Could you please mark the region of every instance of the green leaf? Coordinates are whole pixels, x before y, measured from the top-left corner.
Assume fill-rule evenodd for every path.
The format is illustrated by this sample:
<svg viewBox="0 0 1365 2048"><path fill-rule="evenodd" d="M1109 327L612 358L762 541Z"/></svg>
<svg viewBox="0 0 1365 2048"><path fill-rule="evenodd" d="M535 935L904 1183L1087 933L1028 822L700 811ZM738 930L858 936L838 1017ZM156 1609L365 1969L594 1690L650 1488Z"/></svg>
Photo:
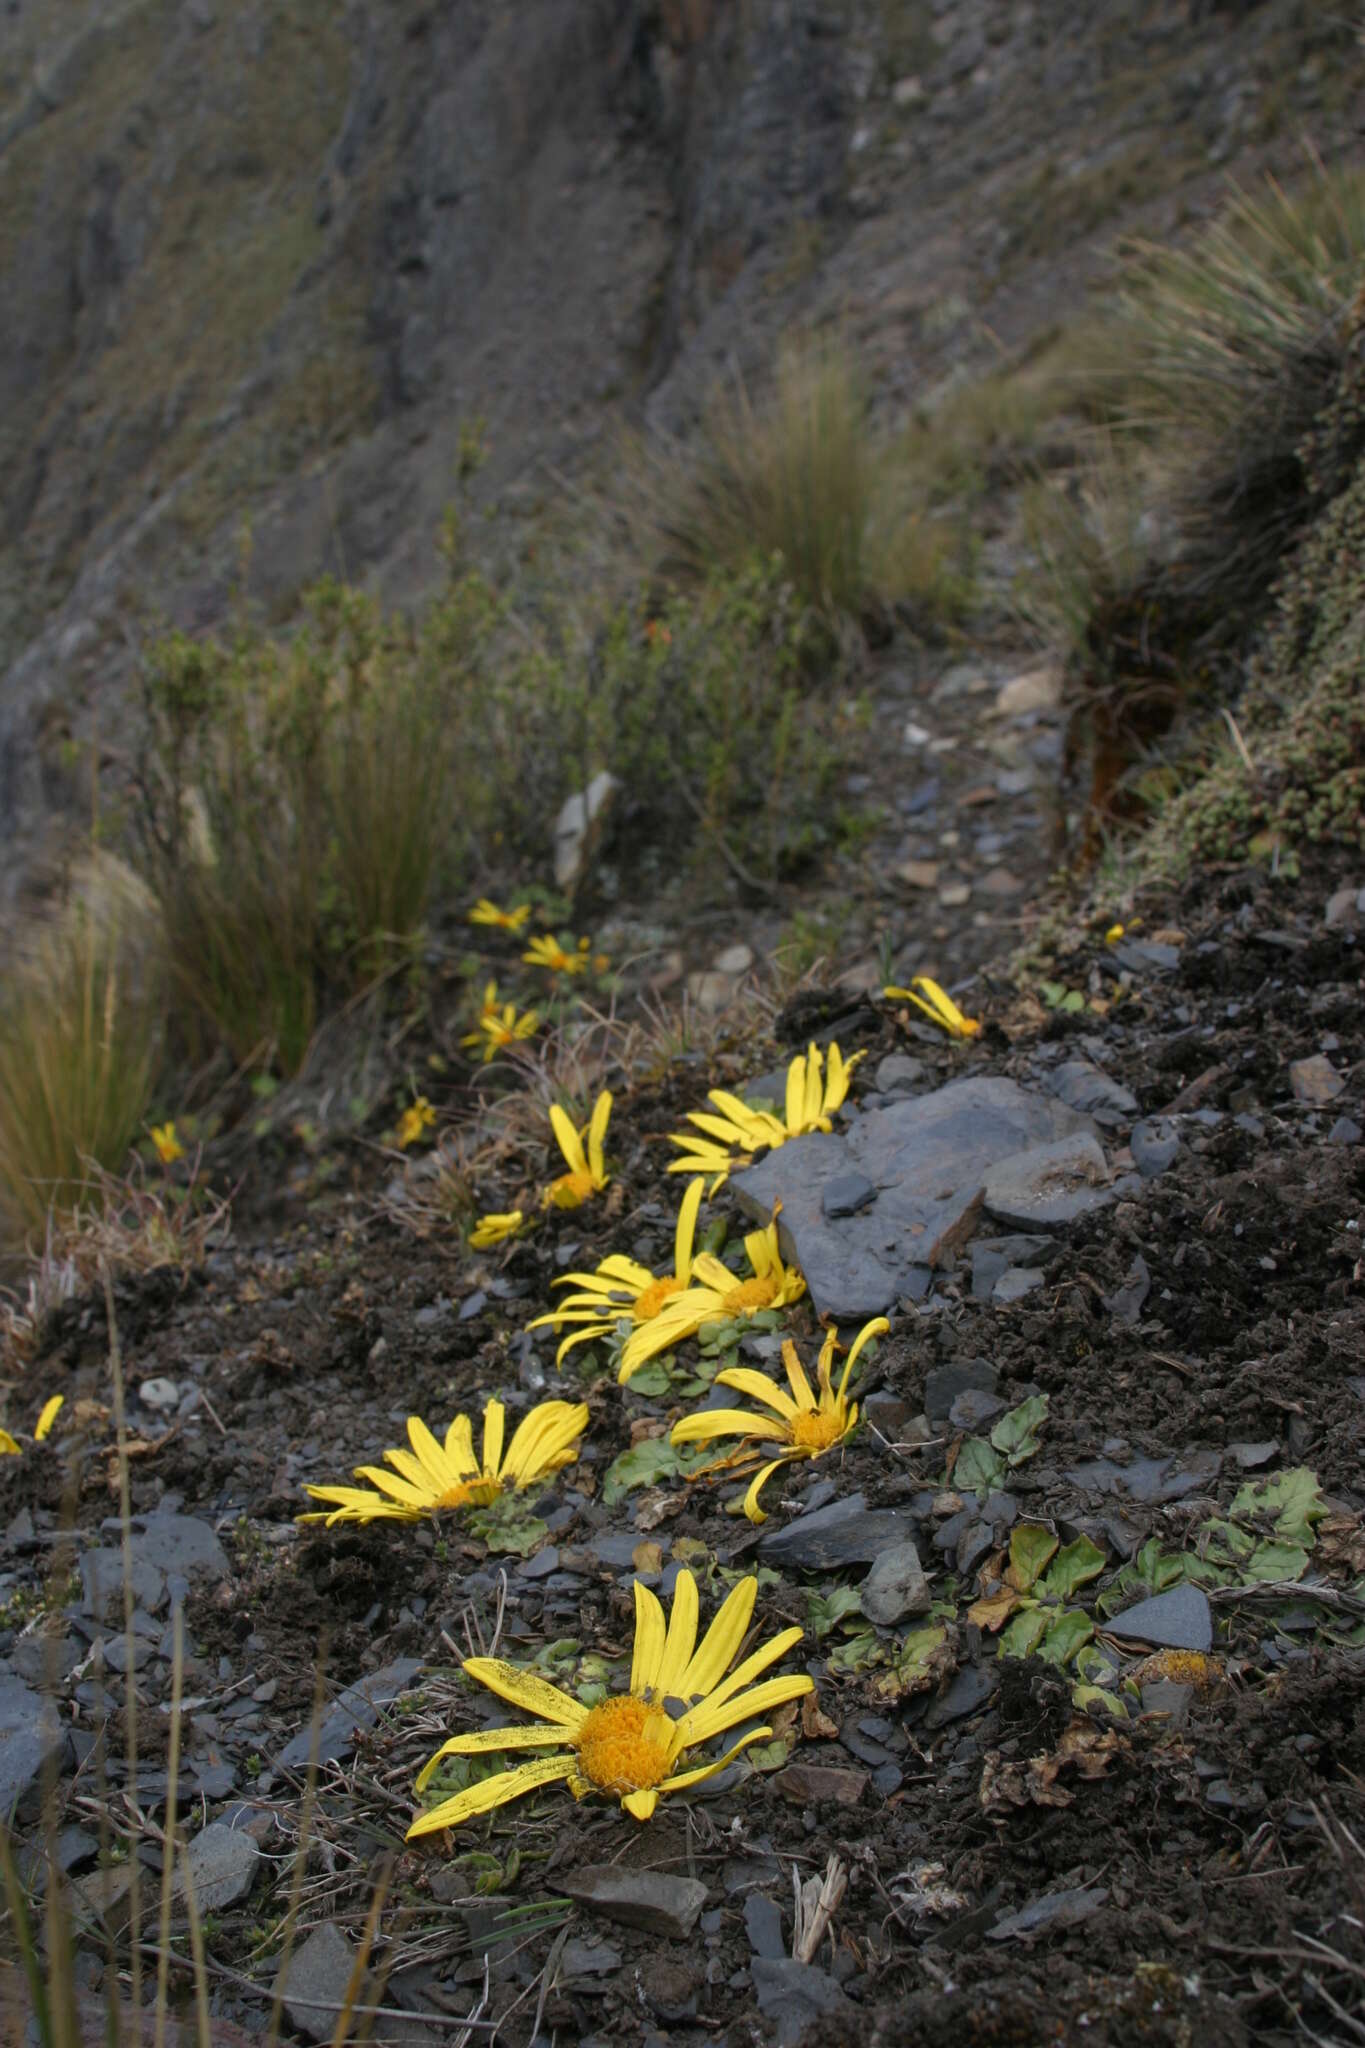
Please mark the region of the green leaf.
<svg viewBox="0 0 1365 2048"><path fill-rule="evenodd" d="M990 1442L995 1449L1004 1455L1010 1467L1014 1467L1033 1457L1038 1452L1037 1432L1048 1413L1048 1395L1041 1394L1029 1398L998 1421L990 1432Z"/></svg>
<svg viewBox="0 0 1365 2048"><path fill-rule="evenodd" d="M601 1496L602 1504L607 1507L614 1506L630 1491L640 1486L652 1484L663 1478L675 1475L679 1469L677 1453L665 1438L645 1439L619 1455L608 1468L604 1476Z"/></svg>
<svg viewBox="0 0 1365 2048"><path fill-rule="evenodd" d="M941 1625L932 1625L910 1632L903 1640L896 1651L894 1661L897 1675L908 1691L916 1690L927 1681L933 1660L947 1638L947 1629Z"/></svg>
<svg viewBox="0 0 1365 2048"><path fill-rule="evenodd" d="M744 1752L745 1758L753 1769L760 1772L770 1772L781 1768L787 1761L791 1752L791 1744L787 1740L780 1738L769 1743L752 1745Z"/></svg>
<svg viewBox="0 0 1365 2048"><path fill-rule="evenodd" d="M952 1474L952 1483L957 1490L963 1492L974 1491L983 1496L993 1489L1004 1476L1004 1461L984 1438L968 1438L961 1446Z"/></svg>
<svg viewBox="0 0 1365 2048"><path fill-rule="evenodd" d="M1043 1641L1039 1644L1037 1655L1062 1668L1076 1655L1077 1651L1092 1639L1094 1631L1089 1617L1080 1610L1073 1609L1066 1612L1049 1628Z"/></svg>
<svg viewBox="0 0 1365 2048"><path fill-rule="evenodd" d="M1119 1719L1129 1719L1127 1706L1118 1695L1098 1685L1089 1683L1080 1683L1072 1686L1072 1703L1081 1712L1098 1711Z"/></svg>
<svg viewBox="0 0 1365 2048"><path fill-rule="evenodd" d="M1269 1540L1257 1545L1243 1567L1243 1577L1248 1581L1267 1583L1285 1582L1290 1583L1297 1582L1307 1568L1310 1560L1308 1550L1294 1544Z"/></svg>
<svg viewBox="0 0 1365 2048"><path fill-rule="evenodd" d="M821 1639L847 1616L861 1614L860 1588L836 1585L826 1594L807 1591L808 1626L817 1640Z"/></svg>
<svg viewBox="0 0 1365 2048"><path fill-rule="evenodd" d="M1234 1517L1250 1518L1273 1515L1275 1537L1310 1550L1315 1542L1313 1525L1324 1518L1328 1511L1322 1500L1316 1475L1308 1468L1300 1467L1242 1486L1234 1499L1229 1512Z"/></svg>
<svg viewBox="0 0 1365 2048"><path fill-rule="evenodd" d="M548 1533L547 1524L535 1516L517 1511L515 1496L509 1496L487 1508L470 1512L466 1519L469 1530L487 1545L493 1554L526 1556L535 1550Z"/></svg>
<svg viewBox="0 0 1365 2048"><path fill-rule="evenodd" d="M874 1631L869 1630L846 1639L835 1646L829 1655L828 1666L831 1672L843 1675L854 1675L886 1661L887 1650Z"/></svg>
<svg viewBox="0 0 1365 2048"><path fill-rule="evenodd" d="M1026 1657L1034 1653L1048 1629L1048 1617L1045 1611L1036 1607L1029 1607L1016 1614L1000 1635L998 1648L1000 1657Z"/></svg>
<svg viewBox="0 0 1365 2048"><path fill-rule="evenodd" d="M1075 1668L1079 1677L1088 1683L1097 1686L1111 1686L1118 1682L1119 1670L1112 1657L1092 1642L1081 1646L1075 1660Z"/></svg>
<svg viewBox="0 0 1365 2048"><path fill-rule="evenodd" d="M1105 1563L1104 1553L1087 1537L1083 1535L1059 1551L1053 1559L1040 1590L1049 1596L1066 1600L1071 1598L1079 1587L1093 1579L1103 1571Z"/></svg>
<svg viewBox="0 0 1365 2048"><path fill-rule="evenodd" d="M1031 1590L1058 1548L1058 1539L1055 1533L1041 1525L1024 1523L1017 1526L1011 1534L1009 1549L1011 1572L1016 1590L1027 1593Z"/></svg>
<svg viewBox="0 0 1365 2048"><path fill-rule="evenodd" d="M671 1373L661 1360L651 1360L633 1373L628 1383L631 1393L651 1398L667 1395L673 1383Z"/></svg>

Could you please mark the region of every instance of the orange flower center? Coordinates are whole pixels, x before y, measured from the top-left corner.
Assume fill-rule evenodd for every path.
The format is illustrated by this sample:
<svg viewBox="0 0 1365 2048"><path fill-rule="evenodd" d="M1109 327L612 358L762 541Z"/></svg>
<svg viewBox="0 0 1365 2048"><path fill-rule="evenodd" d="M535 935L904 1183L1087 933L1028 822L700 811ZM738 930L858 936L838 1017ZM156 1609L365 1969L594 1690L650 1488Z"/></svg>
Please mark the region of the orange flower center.
<svg viewBox="0 0 1365 2048"><path fill-rule="evenodd" d="M581 1772L599 1789L619 1796L658 1785L670 1770L670 1721L660 1708L650 1706L632 1694L607 1699L589 1711L575 1740Z"/></svg>
<svg viewBox="0 0 1365 2048"><path fill-rule="evenodd" d="M496 1479L482 1478L459 1483L448 1488L433 1501L432 1506L435 1512L454 1512L470 1506L487 1506L497 1499L502 1491L500 1483Z"/></svg>
<svg viewBox="0 0 1365 2048"><path fill-rule="evenodd" d="M751 1312L770 1306L779 1290L779 1282L775 1273L767 1276L752 1278L731 1288L722 1298L722 1305L727 1314L732 1315Z"/></svg>
<svg viewBox="0 0 1365 2048"><path fill-rule="evenodd" d="M579 1170L562 1175L551 1184L550 1191L551 1200L555 1206L570 1208L580 1206L590 1198L596 1186L591 1171Z"/></svg>
<svg viewBox="0 0 1365 2048"><path fill-rule="evenodd" d="M671 1275L655 1280L640 1293L632 1309L632 1315L635 1322L642 1323L649 1321L657 1314L666 1300L681 1289L683 1283L676 1277Z"/></svg>
<svg viewBox="0 0 1365 2048"><path fill-rule="evenodd" d="M817 1454L829 1448L844 1435L843 1423L835 1410L817 1410L799 1412L787 1425L792 1443L813 1454Z"/></svg>

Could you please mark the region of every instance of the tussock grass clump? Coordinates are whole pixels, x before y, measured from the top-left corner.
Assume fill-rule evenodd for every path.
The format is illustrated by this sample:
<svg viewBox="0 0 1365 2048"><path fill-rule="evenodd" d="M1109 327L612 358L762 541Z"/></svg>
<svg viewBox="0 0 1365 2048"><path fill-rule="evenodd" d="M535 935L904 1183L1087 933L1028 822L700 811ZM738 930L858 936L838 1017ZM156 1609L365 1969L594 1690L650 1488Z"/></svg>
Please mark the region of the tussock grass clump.
<svg viewBox="0 0 1365 2048"><path fill-rule="evenodd" d="M162 1049L156 991L145 960L118 928L105 926L87 909L77 909L20 964L0 1007L0 1209L13 1227L41 1230L50 1211L72 1213L89 1197L96 1169L118 1170L148 1113Z"/></svg>

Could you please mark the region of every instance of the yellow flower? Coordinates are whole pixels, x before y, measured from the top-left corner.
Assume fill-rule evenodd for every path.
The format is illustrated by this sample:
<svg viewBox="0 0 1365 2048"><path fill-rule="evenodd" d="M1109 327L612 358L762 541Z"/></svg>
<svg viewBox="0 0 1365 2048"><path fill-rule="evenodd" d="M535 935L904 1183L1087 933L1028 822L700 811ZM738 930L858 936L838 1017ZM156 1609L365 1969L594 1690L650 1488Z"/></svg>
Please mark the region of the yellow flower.
<svg viewBox="0 0 1365 2048"><path fill-rule="evenodd" d="M165 1165L170 1165L185 1157L184 1149L178 1139L174 1121L170 1120L162 1125L150 1127L150 1136L159 1159Z"/></svg>
<svg viewBox="0 0 1365 2048"><path fill-rule="evenodd" d="M676 1223L674 1270L661 1278L625 1255L611 1255L602 1262L595 1273L570 1273L553 1283L557 1286L576 1286L581 1290L565 1298L555 1309L531 1322L530 1329L551 1325L557 1331L566 1324L580 1325L561 1342L555 1357L558 1366L572 1347L612 1333L618 1320L626 1319L638 1326L647 1324L669 1299L688 1287L693 1269L692 1251L703 1183L697 1178L686 1190Z"/></svg>
<svg viewBox="0 0 1365 2048"><path fill-rule="evenodd" d="M578 1208L608 1185L609 1178L604 1165L603 1144L612 1105L612 1095L604 1090L598 1095L589 1123L580 1135L560 1105L552 1105L549 1112L552 1129L569 1171L552 1182L542 1193L542 1207Z"/></svg>
<svg viewBox="0 0 1365 2048"><path fill-rule="evenodd" d="M379 1519L414 1521L429 1515L488 1505L505 1491L527 1488L574 1459L588 1418L587 1405L554 1401L538 1404L523 1418L503 1456L505 1409L501 1402L491 1399L484 1409L482 1462L474 1460L470 1418L458 1414L450 1424L442 1447L420 1417L409 1417L407 1429L411 1450L389 1448L383 1453L395 1473L373 1466L355 1468L354 1477L371 1481L372 1489L335 1485L304 1487L309 1497L326 1503L326 1511L298 1515L299 1522L368 1522Z"/></svg>
<svg viewBox="0 0 1365 2048"><path fill-rule="evenodd" d="M845 1062L837 1042L829 1046L827 1072L821 1051L812 1042L806 1055L793 1057L788 1070L783 1118L755 1109L730 1092L712 1089L707 1099L721 1115L690 1111L687 1118L703 1135L671 1133L671 1142L685 1149L682 1157L670 1163L669 1172L702 1172L713 1176L708 1192L713 1195L730 1173L749 1165L758 1149L779 1147L789 1139L815 1131L830 1132L833 1115L846 1099L851 1071L865 1055L861 1051Z"/></svg>
<svg viewBox="0 0 1365 2048"><path fill-rule="evenodd" d="M1109 944L1117 943L1124 935L1126 928L1122 922L1115 922L1104 933L1105 942Z"/></svg>
<svg viewBox="0 0 1365 2048"><path fill-rule="evenodd" d="M34 1434L35 1443L46 1440L64 1403L64 1396L59 1394L49 1397L43 1407Z"/></svg>
<svg viewBox="0 0 1365 2048"><path fill-rule="evenodd" d="M529 964L543 967L554 974L573 974L583 971L588 964L589 940L580 940L574 953L567 952L554 935L542 935L531 939L527 950L520 958Z"/></svg>
<svg viewBox="0 0 1365 2048"><path fill-rule="evenodd" d="M469 922L501 928L513 933L518 932L531 916L531 905L521 904L510 911L501 909L488 898L480 898L468 913Z"/></svg>
<svg viewBox="0 0 1365 2048"><path fill-rule="evenodd" d="M397 1128L396 1141L400 1148L406 1149L418 1141L426 1130L436 1122L436 1112L426 1097L419 1095L403 1113Z"/></svg>
<svg viewBox="0 0 1365 2048"><path fill-rule="evenodd" d="M699 1602L695 1580L687 1569L679 1572L669 1619L652 1591L635 1580L635 1638L629 1689L590 1708L536 1674L493 1657L464 1659L464 1672L501 1698L540 1717L546 1725L515 1725L451 1737L428 1762L416 1781L421 1793L444 1758L540 1748L559 1752L478 1782L420 1815L408 1831L408 1840L460 1824L547 1784L566 1781L576 1800L598 1792L616 1799L637 1821L651 1818L660 1796L695 1785L724 1769L748 1744L771 1738L770 1728L754 1728L722 1755L677 1772L687 1753L758 1714L814 1691L813 1682L805 1672L754 1682L802 1639L800 1627L788 1627L729 1670L749 1627L757 1590L756 1577L737 1582L696 1648Z"/></svg>
<svg viewBox="0 0 1365 2048"><path fill-rule="evenodd" d="M967 1017L937 983L928 977L915 977L908 988L887 985L882 992L887 1000L908 1000L951 1037L963 1039L977 1036L982 1028L981 1021Z"/></svg>
<svg viewBox="0 0 1365 2048"><path fill-rule="evenodd" d="M694 1335L705 1324L750 1316L761 1311L789 1304L805 1293L806 1283L798 1268L783 1266L775 1220L764 1229L747 1235L744 1242L753 1277L742 1281L715 1256L703 1252L692 1261L691 1285L665 1300L650 1319L634 1331L624 1347L617 1381L625 1385L640 1366Z"/></svg>
<svg viewBox="0 0 1365 2048"><path fill-rule="evenodd" d="M518 1015L513 1002L499 1004L496 982L489 982L485 988L482 1005L475 1030L462 1037L461 1044L473 1048L482 1047L482 1062L487 1065L501 1051L532 1036L539 1026L540 1019L538 1011L530 1009Z"/></svg>
<svg viewBox="0 0 1365 2048"><path fill-rule="evenodd" d="M519 1233L524 1221L524 1214L519 1208L509 1212L490 1212L481 1217L470 1234L469 1243L472 1248L481 1250L491 1248Z"/></svg>
<svg viewBox="0 0 1365 2048"><path fill-rule="evenodd" d="M881 1316L863 1326L850 1349L837 1389L832 1385L831 1370L836 1338L833 1329L827 1334L817 1362L817 1392L813 1390L792 1341L784 1342L782 1353L790 1394L764 1373L745 1368L728 1368L716 1374L716 1384L734 1388L776 1412L770 1416L742 1409L709 1409L684 1418L675 1425L669 1440L676 1445L735 1435L746 1439L732 1454L702 1469L706 1472L757 1470L744 1500L744 1512L753 1523L767 1520L757 1501L761 1490L778 1465L821 1456L849 1434L857 1421L858 1407L845 1398L850 1373L867 1342L889 1331L888 1320ZM763 1463L764 1452L749 1448L754 1439L780 1445L774 1457Z"/></svg>

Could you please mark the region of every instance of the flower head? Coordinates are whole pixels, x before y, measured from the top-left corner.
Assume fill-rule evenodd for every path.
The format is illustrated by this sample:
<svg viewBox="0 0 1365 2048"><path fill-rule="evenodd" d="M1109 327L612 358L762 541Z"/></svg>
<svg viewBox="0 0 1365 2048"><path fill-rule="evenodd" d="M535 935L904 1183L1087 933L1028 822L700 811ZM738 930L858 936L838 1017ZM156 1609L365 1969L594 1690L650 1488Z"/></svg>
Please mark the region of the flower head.
<svg viewBox="0 0 1365 2048"><path fill-rule="evenodd" d="M184 1148L178 1138L174 1120L169 1120L162 1125L150 1127L149 1135L161 1164L171 1165L185 1157Z"/></svg>
<svg viewBox="0 0 1365 2048"><path fill-rule="evenodd" d="M59 1393L49 1397L42 1407L33 1434L34 1444L45 1441L50 1434L60 1411L64 1405L65 1397ZM22 1445L8 1430L0 1429L0 1455L22 1455Z"/></svg>
<svg viewBox="0 0 1365 2048"><path fill-rule="evenodd" d="M482 1004L475 1029L462 1037L461 1044L471 1048L482 1048L481 1057L484 1064L491 1062L499 1052L532 1036L541 1023L539 1013L531 1008L519 1014L512 1002L499 1003L496 982L490 981L485 988Z"/></svg>
<svg viewBox="0 0 1365 2048"><path fill-rule="evenodd" d="M501 1402L490 1399L484 1410L482 1460L474 1460L470 1417L458 1414L450 1424L442 1446L419 1417L408 1418L409 1450L391 1448L383 1452L394 1472L373 1466L355 1468L354 1477L371 1481L371 1488L332 1485L304 1487L309 1497L325 1503L325 1510L299 1515L300 1522L367 1522L379 1519L414 1521L433 1514L489 1505L503 1493L529 1487L573 1460L588 1419L588 1406L550 1400L531 1409L519 1424L504 1455L505 1408Z"/></svg>
<svg viewBox="0 0 1365 2048"><path fill-rule="evenodd" d="M419 1816L408 1832L408 1839L449 1828L550 1783L566 1781L576 1800L597 1793L617 1799L640 1822L651 1818L660 1796L691 1786L722 1771L749 1743L770 1738L770 1728L753 1729L719 1757L677 1771L688 1752L771 1708L814 1691L813 1682L805 1672L752 1683L801 1640L801 1628L789 1626L730 1670L748 1629L757 1591L756 1577L736 1583L697 1647L699 1602L695 1578L685 1569L679 1572L668 1620L657 1597L637 1579L634 1583L636 1629L629 1689L590 1708L536 1674L493 1657L464 1660L465 1673L500 1697L540 1717L543 1725L512 1725L452 1737L425 1765L416 1782L421 1792L443 1758L539 1748L558 1752L478 1782Z"/></svg>
<svg viewBox="0 0 1365 2048"><path fill-rule="evenodd" d="M755 1109L730 1092L712 1089L706 1098L720 1114L689 1112L688 1119L702 1135L671 1133L671 1141L684 1149L682 1157L670 1163L669 1172L701 1172L712 1176L709 1193L713 1195L730 1173L751 1164L754 1154L762 1148L777 1148L789 1139L815 1131L830 1132L833 1115L845 1101L852 1069L865 1055L860 1052L845 1062L837 1042L828 1047L828 1066L819 1048L812 1043L807 1054L794 1057L788 1068L783 1117Z"/></svg>
<svg viewBox="0 0 1365 2048"><path fill-rule="evenodd" d="M526 963L544 968L553 974L577 974L589 965L590 941L586 938L580 939L574 952L568 952L554 935L541 935L531 939L527 949L521 957Z"/></svg>
<svg viewBox="0 0 1365 2048"><path fill-rule="evenodd" d="M475 1250L489 1249L517 1235L522 1228L525 1219L521 1208L508 1212L490 1212L481 1217L470 1233L469 1244Z"/></svg>
<svg viewBox="0 0 1365 2048"><path fill-rule="evenodd" d="M790 1394L765 1374L746 1368L728 1368L716 1374L716 1383L744 1392L774 1412L769 1415L742 1409L711 1409L687 1416L674 1426L670 1440L673 1444L695 1443L729 1435L745 1439L733 1453L702 1470L756 1471L744 1501L744 1511L752 1522L766 1520L757 1497L778 1465L820 1456L844 1440L857 1422L858 1406L847 1400L847 1386L852 1369L867 1343L889 1330L887 1318L879 1317L865 1325L852 1344L836 1389L831 1376L836 1335L828 1331L817 1361L817 1390L813 1390L792 1341L784 1342L782 1353ZM765 1451L750 1447L756 1443L776 1445L775 1454L765 1462Z"/></svg>
<svg viewBox="0 0 1365 2048"><path fill-rule="evenodd" d="M420 1140L425 1131L436 1122L436 1113L428 1098L419 1094L402 1114L397 1127L396 1142L400 1148L407 1149Z"/></svg>
<svg viewBox="0 0 1365 2048"><path fill-rule="evenodd" d="M469 922L504 929L513 933L519 932L531 915L531 906L527 904L518 905L513 910L503 910L487 898L480 898L468 913Z"/></svg>
<svg viewBox="0 0 1365 2048"><path fill-rule="evenodd" d="M962 1039L976 1037L982 1029L981 1021L966 1016L939 984L927 977L915 977L908 988L887 985L882 992L887 1000L908 1000L951 1037Z"/></svg>
<svg viewBox="0 0 1365 2048"><path fill-rule="evenodd" d="M566 1325L577 1325L558 1347L555 1363L561 1366L566 1353L575 1346L611 1334L618 1321L626 1320L637 1327L648 1324L670 1300L688 1287L693 1271L693 1242L704 1183L696 1178L687 1187L676 1222L674 1271L661 1277L624 1255L611 1255L592 1273L569 1273L553 1284L578 1288L549 1313L535 1319L528 1327L533 1329L549 1325L558 1331Z"/></svg>
<svg viewBox="0 0 1365 2048"><path fill-rule="evenodd" d="M609 1177L605 1170L603 1144L612 1105L611 1092L603 1090L598 1096L588 1124L580 1134L560 1105L551 1105L549 1116L554 1135L569 1171L553 1180L542 1193L542 1207L578 1208L608 1185Z"/></svg>
<svg viewBox="0 0 1365 2048"><path fill-rule="evenodd" d="M764 1310L787 1305L805 1293L806 1283L798 1268L783 1265L775 1220L764 1229L747 1235L744 1241L752 1275L743 1281L712 1254L702 1253L691 1262L691 1284L670 1297L626 1340L617 1379L624 1385L642 1365L696 1334L706 1323L746 1318Z"/></svg>

